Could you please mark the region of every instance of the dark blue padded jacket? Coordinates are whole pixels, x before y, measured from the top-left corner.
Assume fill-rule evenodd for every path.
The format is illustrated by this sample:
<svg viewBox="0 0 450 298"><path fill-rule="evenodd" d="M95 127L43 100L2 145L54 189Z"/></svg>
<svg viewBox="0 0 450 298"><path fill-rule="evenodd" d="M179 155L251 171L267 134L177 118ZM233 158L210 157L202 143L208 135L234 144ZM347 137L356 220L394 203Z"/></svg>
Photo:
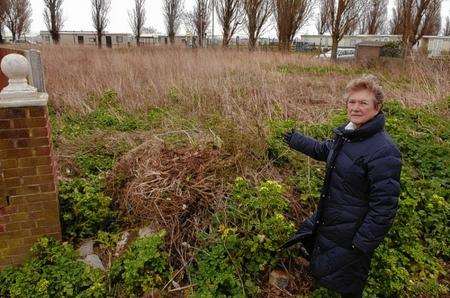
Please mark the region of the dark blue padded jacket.
<svg viewBox="0 0 450 298"><path fill-rule="evenodd" d="M321 285L341 293L360 295L367 279L372 255L385 236L393 222L397 210L400 187L401 154L385 130L385 115L381 112L355 131L345 130L345 125L334 129L335 139L320 142L299 133L294 133L289 142L290 147L320 161L326 161L326 175L317 211L301 225L296 235L309 251L311 256L310 265L311 272Z"/></svg>

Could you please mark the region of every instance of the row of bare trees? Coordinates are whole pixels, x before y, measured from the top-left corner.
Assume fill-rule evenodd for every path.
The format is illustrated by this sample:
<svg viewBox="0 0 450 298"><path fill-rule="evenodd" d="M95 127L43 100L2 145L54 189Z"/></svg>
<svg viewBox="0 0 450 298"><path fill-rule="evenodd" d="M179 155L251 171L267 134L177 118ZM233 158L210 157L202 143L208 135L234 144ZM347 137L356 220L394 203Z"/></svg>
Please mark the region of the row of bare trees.
<svg viewBox="0 0 450 298"><path fill-rule="evenodd" d="M387 10L388 0L196 0L192 11L184 13L184 0L163 0L163 12L166 28L170 43L174 43L176 34L183 20L197 36L199 45L203 45L207 30L211 22L211 12L215 11L222 29L222 44L226 48L237 31L244 29L248 36L250 50L256 49L257 41L273 16L278 34L279 46L281 50L288 50L296 34L313 16L313 8L318 5L319 11L316 21L316 27L319 34L329 33L332 38L332 58L336 58L338 44L343 36L356 33L365 34L377 34L387 31L390 26L390 33L401 35L406 49L411 49L423 35L436 35L441 27L440 11L442 0L396 0L393 16L388 24L387 19ZM0 43L3 39L3 26L11 31L14 42L30 29L31 7L29 0L1 0L0 5ZM60 31L64 22L62 7L64 0L43 0L44 8L43 18L54 43L58 43L60 39ZM108 16L111 6L111 0L91 0L91 19L97 34L98 46L102 48L102 36L109 22ZM145 29L146 17L146 0L134 0L133 8L128 12L130 26L139 46L141 36ZM450 20L448 16L442 30L444 35L450 35Z"/></svg>
<svg viewBox="0 0 450 298"><path fill-rule="evenodd" d="M19 39L29 31L31 23L31 6L29 0L2 0L0 3L0 42L3 42L3 36L2 34L4 27L8 28L12 35L13 42Z"/></svg>

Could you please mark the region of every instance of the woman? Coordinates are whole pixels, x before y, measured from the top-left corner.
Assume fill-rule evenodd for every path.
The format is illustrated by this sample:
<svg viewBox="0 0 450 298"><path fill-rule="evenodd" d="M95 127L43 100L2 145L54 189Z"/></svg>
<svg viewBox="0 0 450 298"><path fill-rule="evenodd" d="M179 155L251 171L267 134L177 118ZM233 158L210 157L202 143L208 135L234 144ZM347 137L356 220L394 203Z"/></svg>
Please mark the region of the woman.
<svg viewBox="0 0 450 298"><path fill-rule="evenodd" d="M301 225L295 236L284 245L286 247L301 241L310 255L310 271L320 285L349 297L361 297L370 267L371 258L376 247L381 243L392 223L397 210L400 188L401 154L384 129L385 117L381 110L384 95L374 76L367 76L351 81L346 88L346 97L348 124L334 129L335 139L320 142L293 131L285 134L285 140L290 147L320 161L326 161L326 175L317 211Z"/></svg>

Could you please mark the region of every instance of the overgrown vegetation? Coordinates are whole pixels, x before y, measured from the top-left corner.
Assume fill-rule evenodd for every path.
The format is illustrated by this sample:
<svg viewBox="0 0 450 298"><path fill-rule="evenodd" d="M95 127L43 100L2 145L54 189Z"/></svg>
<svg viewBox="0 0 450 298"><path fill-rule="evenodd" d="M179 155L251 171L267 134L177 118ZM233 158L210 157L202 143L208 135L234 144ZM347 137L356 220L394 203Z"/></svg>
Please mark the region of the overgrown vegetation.
<svg viewBox="0 0 450 298"><path fill-rule="evenodd" d="M153 235L136 240L126 252L118 259L112 265L109 275L110 283L114 289L115 295L131 297L140 297L144 294L158 293L158 289L162 290L164 286L168 281L171 272L167 262L168 256L162 249L164 242L165 231L161 231Z"/></svg>
<svg viewBox="0 0 450 298"><path fill-rule="evenodd" d="M93 176L89 178L78 178L60 182L59 189L60 209L63 238L75 241L91 237L95 237L99 231L109 231L117 228L117 212L112 210L112 199L103 193L104 181L101 177Z"/></svg>
<svg viewBox="0 0 450 298"><path fill-rule="evenodd" d="M235 183L233 193L225 202L224 210L218 212L213 215L213 221L211 229L207 232L201 232L201 247L196 259L196 264L191 270L192 279L196 286L195 294L200 297L219 297L254 296L261 293L262 274L275 267L281 255L277 255L279 248L295 230L293 222L289 221L284 215L288 210L289 203L283 196L282 186L273 180L261 184L258 188L251 187L248 182L239 177Z"/></svg>
<svg viewBox="0 0 450 298"><path fill-rule="evenodd" d="M19 268L14 268L10 267L0 271L0 297L106 297L106 289L104 285L104 275L99 269L93 269L81 261L77 259L77 254L70 244L62 244L52 238L41 238L31 249L31 258L25 262L25 264Z"/></svg>
<svg viewBox="0 0 450 298"><path fill-rule="evenodd" d="M101 67L90 69L70 69L80 57L79 50L71 52L69 60L56 52L47 70L54 109L52 115L53 139L63 178L59 187L64 238L75 244L86 238L95 238L96 249L108 250L106 273L91 269L78 260L70 244L62 245L52 240L41 240L24 266L0 272L0 296L27 297L43 297L63 293L67 296L134 296L161 292L164 296L169 289L186 286L185 294L202 297L265 295L268 287L268 275L272 269L293 270L279 265L286 260L294 265L298 259L297 251L277 252L279 245L291 235L298 224L316 208L324 173L324 165L288 149L282 140L282 134L293 127L317 139L330 138L332 129L346 120L339 95L346 82L366 70L346 64L336 65L296 56L272 56L261 53L243 54L236 59L236 52L206 52L196 56L175 50L164 53L135 52L132 60L127 52L94 52L87 57L110 69L111 76L105 77ZM386 103L387 129L403 153L402 191L398 216L387 238L375 253L365 295L369 297L443 296L448 294L449 210L449 99L438 100L449 92L448 67L427 63L388 68L376 67L370 70L382 78L388 97L403 99ZM153 204L155 216L134 218L136 222L176 222L180 229L177 233L158 233L132 242L120 256L114 254L123 230L135 227L115 224L126 222L116 208L128 211L133 201L131 196L123 200L125 192L139 194L145 205L147 199L157 197L165 209L177 211L161 215ZM322 289L308 294L311 284L307 282L288 289L292 294L326 297L335 295ZM154 154L150 149L132 162L123 156L134 156L143 142L153 148L153 140L169 147ZM60 84L65 74L80 73L80 80ZM56 61L72 61L62 74ZM207 203L196 209L197 199L208 195ZM104 181L115 182L118 189L111 193ZM118 91L101 91L115 85ZM183 197L183 204L177 204L177 198ZM204 222L197 222L199 211ZM116 62L127 61L126 68ZM311 98L322 100L316 104ZM155 192L153 185L161 185Z"/></svg>

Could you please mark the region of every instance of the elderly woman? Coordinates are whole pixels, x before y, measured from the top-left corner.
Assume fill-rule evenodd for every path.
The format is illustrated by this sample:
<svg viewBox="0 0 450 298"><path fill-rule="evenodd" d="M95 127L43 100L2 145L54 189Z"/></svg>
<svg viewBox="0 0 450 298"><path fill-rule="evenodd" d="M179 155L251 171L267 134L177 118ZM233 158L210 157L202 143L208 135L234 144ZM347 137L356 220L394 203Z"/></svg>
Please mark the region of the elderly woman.
<svg viewBox="0 0 450 298"><path fill-rule="evenodd" d="M287 247L297 242L302 242L310 256L310 269L318 284L341 294L345 297L360 297L367 279L372 255L377 246L381 243L393 222L397 210L400 188L401 154L384 128L385 116L381 110L384 95L374 76L367 76L352 81L347 85L345 96L349 123L334 129L335 137L331 140L320 142L294 131L285 134L285 140L290 147L320 161L326 161L326 174L317 211L301 225L295 236L284 245Z"/></svg>

